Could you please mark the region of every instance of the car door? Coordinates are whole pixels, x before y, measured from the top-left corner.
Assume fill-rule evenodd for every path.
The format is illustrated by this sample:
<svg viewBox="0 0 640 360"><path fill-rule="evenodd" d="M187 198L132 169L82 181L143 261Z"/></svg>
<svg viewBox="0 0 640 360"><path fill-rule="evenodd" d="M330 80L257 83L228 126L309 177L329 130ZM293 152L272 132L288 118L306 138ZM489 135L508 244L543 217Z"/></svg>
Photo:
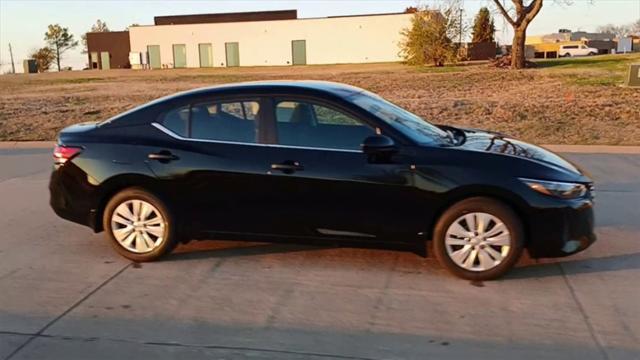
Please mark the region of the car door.
<svg viewBox="0 0 640 360"><path fill-rule="evenodd" d="M589 53L589 48L585 45L580 45L580 54L583 56L587 56Z"/></svg>
<svg viewBox="0 0 640 360"><path fill-rule="evenodd" d="M263 216L274 203L270 184L271 178L263 165L270 161L265 150L265 141L261 138L260 121L265 110L260 97L241 97L227 98L213 97L168 109L163 113L153 125L159 131L161 140L148 147L149 165L158 178L163 181L165 189L180 206L177 214L184 222L187 231L197 232L238 233L265 233L273 231L272 224Z"/></svg>
<svg viewBox="0 0 640 360"><path fill-rule="evenodd" d="M274 187L283 193L278 204L282 210L272 221L289 233L311 236L370 239L395 239L416 234L416 219L419 215L412 210L417 201L412 183L411 156L401 151L391 159L384 161L375 161L360 151L360 145L366 137L375 135L381 131L346 109L324 101L292 97L274 98L273 117L277 145L268 148Z"/></svg>

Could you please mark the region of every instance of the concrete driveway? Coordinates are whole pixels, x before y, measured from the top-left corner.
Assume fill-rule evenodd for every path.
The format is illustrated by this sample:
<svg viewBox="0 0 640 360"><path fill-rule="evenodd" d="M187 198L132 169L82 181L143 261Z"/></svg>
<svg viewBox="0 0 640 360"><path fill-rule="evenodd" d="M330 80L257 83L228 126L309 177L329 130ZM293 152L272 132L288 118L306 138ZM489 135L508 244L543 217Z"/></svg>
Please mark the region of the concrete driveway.
<svg viewBox="0 0 640 360"><path fill-rule="evenodd" d="M451 277L434 261L403 251L204 241L179 248L177 253L158 263L133 264L117 256L100 234L57 218L48 206L47 182L51 163L50 149L0 149L0 359L173 358L339 359L515 358L640 359L640 155L610 154L567 154L592 172L597 182L597 232L600 240L584 253L565 259L535 263L526 259L505 279L492 282L472 283Z"/></svg>

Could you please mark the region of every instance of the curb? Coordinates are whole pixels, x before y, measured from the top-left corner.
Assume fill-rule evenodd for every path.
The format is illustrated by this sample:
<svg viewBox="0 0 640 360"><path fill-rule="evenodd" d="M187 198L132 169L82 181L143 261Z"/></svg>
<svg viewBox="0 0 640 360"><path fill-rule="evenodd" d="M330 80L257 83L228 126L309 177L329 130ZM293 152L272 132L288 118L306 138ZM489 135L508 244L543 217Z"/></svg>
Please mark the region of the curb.
<svg viewBox="0 0 640 360"><path fill-rule="evenodd" d="M627 146L605 145L543 145L543 147L555 152L564 153L582 153L605 154L640 154L640 146ZM0 140L0 149L9 149L48 148L52 148L55 146L55 142L51 141L13 141L1 142Z"/></svg>
<svg viewBox="0 0 640 360"><path fill-rule="evenodd" d="M55 145L55 141L8 141L6 142L0 142L0 149L23 149L44 148L49 148L53 149Z"/></svg>

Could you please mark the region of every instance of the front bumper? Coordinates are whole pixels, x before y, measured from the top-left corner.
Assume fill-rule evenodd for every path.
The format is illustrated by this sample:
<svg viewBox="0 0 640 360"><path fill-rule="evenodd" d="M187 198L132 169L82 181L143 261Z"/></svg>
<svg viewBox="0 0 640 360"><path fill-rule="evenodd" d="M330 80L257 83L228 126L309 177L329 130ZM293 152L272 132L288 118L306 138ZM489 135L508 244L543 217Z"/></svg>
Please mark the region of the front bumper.
<svg viewBox="0 0 640 360"><path fill-rule="evenodd" d="M594 220L593 199L579 199L567 201L559 201L556 207L548 207L543 210L536 210L529 216L530 222L528 226L528 242L527 246L530 256L534 258L568 256L584 250L596 241L596 236L594 232Z"/></svg>

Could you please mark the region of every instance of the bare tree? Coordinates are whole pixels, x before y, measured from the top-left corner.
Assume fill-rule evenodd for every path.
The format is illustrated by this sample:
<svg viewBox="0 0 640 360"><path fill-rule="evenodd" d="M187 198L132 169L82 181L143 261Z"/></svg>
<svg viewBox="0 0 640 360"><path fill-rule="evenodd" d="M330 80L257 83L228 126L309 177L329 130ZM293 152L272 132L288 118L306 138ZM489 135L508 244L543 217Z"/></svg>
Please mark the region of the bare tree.
<svg viewBox="0 0 640 360"><path fill-rule="evenodd" d="M525 49L526 31L529 25L541 10L543 4L543 0L531 0L527 5L524 0L511 0L513 4L513 9L507 9L500 0L493 0L496 6L507 22L513 27L514 33L512 44L512 59L511 68L516 69L520 69L525 67Z"/></svg>
<svg viewBox="0 0 640 360"><path fill-rule="evenodd" d="M107 23L99 19L98 19L95 24L91 26L91 29L87 32L108 32L110 31L107 25ZM81 41L83 48L82 53L87 53L87 38L86 33L81 36Z"/></svg>
<svg viewBox="0 0 640 360"><path fill-rule="evenodd" d="M597 29L598 32L613 34L616 38L621 38L631 34L632 30L630 26L622 25L606 24L608 25L599 26Z"/></svg>
<svg viewBox="0 0 640 360"><path fill-rule="evenodd" d="M601 32L614 34L617 38L621 38L627 36L636 34L640 34L640 19L634 23L629 24L625 25L619 25L609 24L597 27L597 31Z"/></svg>

